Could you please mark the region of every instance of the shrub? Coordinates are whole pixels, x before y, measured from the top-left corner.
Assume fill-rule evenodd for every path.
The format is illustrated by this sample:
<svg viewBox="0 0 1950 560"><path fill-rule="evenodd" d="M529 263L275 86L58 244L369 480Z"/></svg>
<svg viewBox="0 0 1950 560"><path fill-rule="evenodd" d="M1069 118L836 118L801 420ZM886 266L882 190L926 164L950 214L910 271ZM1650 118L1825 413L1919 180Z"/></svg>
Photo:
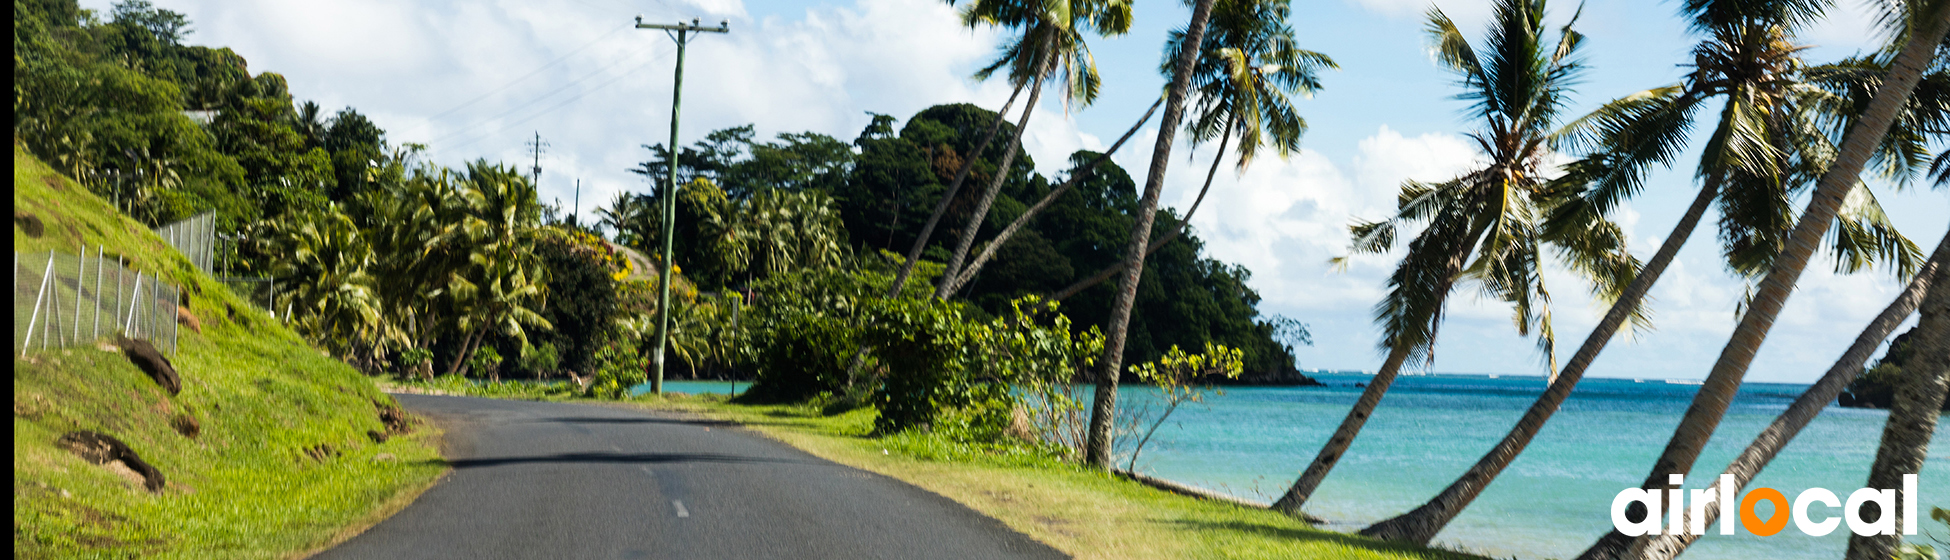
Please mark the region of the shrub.
<svg viewBox="0 0 1950 560"><path fill-rule="evenodd" d="M487 345L481 345L467 361L467 366L476 374L498 380L498 369L503 359L494 347Z"/></svg>
<svg viewBox="0 0 1950 560"><path fill-rule="evenodd" d="M965 322L957 305L919 300L879 300L872 303L861 334L862 342L872 347L879 364L880 382L871 399L881 413L875 424L877 433L891 433L914 427L930 426L941 411L955 407L995 411L992 415L972 419L973 424L1007 424L1012 408L1007 383L982 383L1001 379L976 379L977 368L970 367L980 361L981 343L989 337L988 326Z"/></svg>
<svg viewBox="0 0 1950 560"><path fill-rule="evenodd" d="M588 389L589 394L595 397L617 399L627 396L630 388L645 382L647 378L646 368L648 364L629 337L611 334L600 346L590 361L595 369L594 377Z"/></svg>

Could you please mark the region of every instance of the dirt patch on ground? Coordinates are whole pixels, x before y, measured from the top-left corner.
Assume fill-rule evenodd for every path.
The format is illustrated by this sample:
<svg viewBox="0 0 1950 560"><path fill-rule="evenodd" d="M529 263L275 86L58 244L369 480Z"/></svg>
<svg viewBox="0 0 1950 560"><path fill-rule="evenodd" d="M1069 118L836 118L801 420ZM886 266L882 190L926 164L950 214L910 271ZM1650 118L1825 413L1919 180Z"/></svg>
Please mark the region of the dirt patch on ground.
<svg viewBox="0 0 1950 560"><path fill-rule="evenodd" d="M164 476L158 469L142 460L138 454L122 441L111 436L91 431L76 431L61 436L55 444L60 447L93 464L103 466L152 492L160 491L165 485Z"/></svg>
<svg viewBox="0 0 1950 560"><path fill-rule="evenodd" d="M181 389L180 378L172 363L147 341L122 337L117 339L117 344L132 362L172 395L179 394Z"/></svg>
<svg viewBox="0 0 1950 560"><path fill-rule="evenodd" d="M44 233L44 225L38 217L30 213L15 211L13 215L14 224L22 228L23 232L31 238L40 238Z"/></svg>
<svg viewBox="0 0 1950 560"><path fill-rule="evenodd" d="M200 434L200 422L191 414L185 412L175 415L171 420L171 426L180 434L195 440Z"/></svg>
<svg viewBox="0 0 1950 560"><path fill-rule="evenodd" d="M180 306L177 309L177 322L198 334L202 334L202 325L200 319L190 311L188 307Z"/></svg>
<svg viewBox="0 0 1950 560"><path fill-rule="evenodd" d="M385 434L389 436L409 433L411 429L412 419L402 408L380 401L374 401L375 406L378 410L379 419L385 428Z"/></svg>

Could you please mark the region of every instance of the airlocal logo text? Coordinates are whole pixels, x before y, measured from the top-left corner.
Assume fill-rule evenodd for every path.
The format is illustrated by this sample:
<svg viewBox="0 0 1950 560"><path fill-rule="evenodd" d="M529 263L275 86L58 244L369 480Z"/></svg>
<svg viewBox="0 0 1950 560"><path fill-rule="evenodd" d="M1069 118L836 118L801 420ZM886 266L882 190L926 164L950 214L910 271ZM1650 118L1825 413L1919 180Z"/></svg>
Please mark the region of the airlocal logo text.
<svg viewBox="0 0 1950 560"><path fill-rule="evenodd" d="M1781 491L1764 487L1751 490L1736 505L1732 499L1719 499L1734 494L1734 476L1722 474L1716 486L1700 489L1648 490L1640 488L1625 489L1615 497L1611 507L1611 519L1616 529L1626 536L1670 534L1706 534L1707 507L1717 507L1721 535L1734 535L1737 525L1758 536L1770 536L1782 531L1791 519L1800 532L1813 536L1829 535L1845 520L1853 533L1864 536L1896 535L1895 512L1897 492L1891 489L1860 489L1850 494L1845 504L1831 491L1821 488L1808 488L1790 504ZM1901 494L1903 535L1917 535L1916 474L1905 474ZM1865 503L1876 503L1880 513L1875 521L1863 521L1858 514ZM1627 512L1633 503L1644 505L1647 515L1635 522L1628 519ZM1773 512L1767 520L1760 519L1756 506L1763 501L1772 502ZM1683 485L1683 475L1670 475L1669 485ZM1664 509L1671 525L1662 528L1659 512ZM1816 506L1841 509L1837 511L1813 511Z"/></svg>

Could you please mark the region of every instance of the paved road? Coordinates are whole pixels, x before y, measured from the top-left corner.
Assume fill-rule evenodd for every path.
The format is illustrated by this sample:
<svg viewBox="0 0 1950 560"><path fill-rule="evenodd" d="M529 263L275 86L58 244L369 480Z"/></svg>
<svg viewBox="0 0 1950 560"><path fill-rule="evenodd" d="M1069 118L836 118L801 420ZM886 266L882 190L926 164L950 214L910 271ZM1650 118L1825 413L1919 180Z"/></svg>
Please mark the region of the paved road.
<svg viewBox="0 0 1950 560"><path fill-rule="evenodd" d="M1062 554L950 500L893 479L835 464L727 424L638 411L583 405L400 394L402 405L444 426L452 473L398 514L317 558L336 559L453 558L457 559L778 558L1063 558Z"/></svg>

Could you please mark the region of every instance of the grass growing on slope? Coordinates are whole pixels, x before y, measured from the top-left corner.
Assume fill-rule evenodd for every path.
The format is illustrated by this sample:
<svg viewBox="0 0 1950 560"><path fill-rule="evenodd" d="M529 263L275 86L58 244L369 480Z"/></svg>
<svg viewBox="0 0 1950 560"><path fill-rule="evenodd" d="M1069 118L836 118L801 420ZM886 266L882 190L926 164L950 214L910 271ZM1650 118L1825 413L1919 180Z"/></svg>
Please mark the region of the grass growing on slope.
<svg viewBox="0 0 1950 560"><path fill-rule="evenodd" d="M16 219L15 251L58 250L71 253L100 244L132 261L134 268L183 286L191 312L201 320L202 332L181 328L178 352L170 357L183 380L180 394L171 396L120 354L89 346L33 352L25 359L14 356L14 468L15 556L30 558L103 557L264 558L296 556L322 547L402 506L441 474L434 427L420 423L408 434L376 444L367 431L385 432L377 406L396 404L361 374L308 346L302 339L205 276L146 229L15 147L14 210L35 215L45 226L41 237L30 237ZM85 461L54 445L62 434L78 430L98 431L122 440L165 475L168 485L155 494L109 469ZM196 430L178 429L193 419Z"/></svg>
<svg viewBox="0 0 1950 560"><path fill-rule="evenodd" d="M1012 528L1078 558L1282 558L1404 560L1459 560L1480 558L1455 552L1385 542L1315 528L1276 512L1183 497L1031 452L999 454L972 449L944 438L911 432L887 437L870 437L875 412L869 408L829 417L810 406L748 406L723 402L722 397L640 399L639 406L696 413L739 423L828 460L897 478L954 500L1006 524Z"/></svg>

